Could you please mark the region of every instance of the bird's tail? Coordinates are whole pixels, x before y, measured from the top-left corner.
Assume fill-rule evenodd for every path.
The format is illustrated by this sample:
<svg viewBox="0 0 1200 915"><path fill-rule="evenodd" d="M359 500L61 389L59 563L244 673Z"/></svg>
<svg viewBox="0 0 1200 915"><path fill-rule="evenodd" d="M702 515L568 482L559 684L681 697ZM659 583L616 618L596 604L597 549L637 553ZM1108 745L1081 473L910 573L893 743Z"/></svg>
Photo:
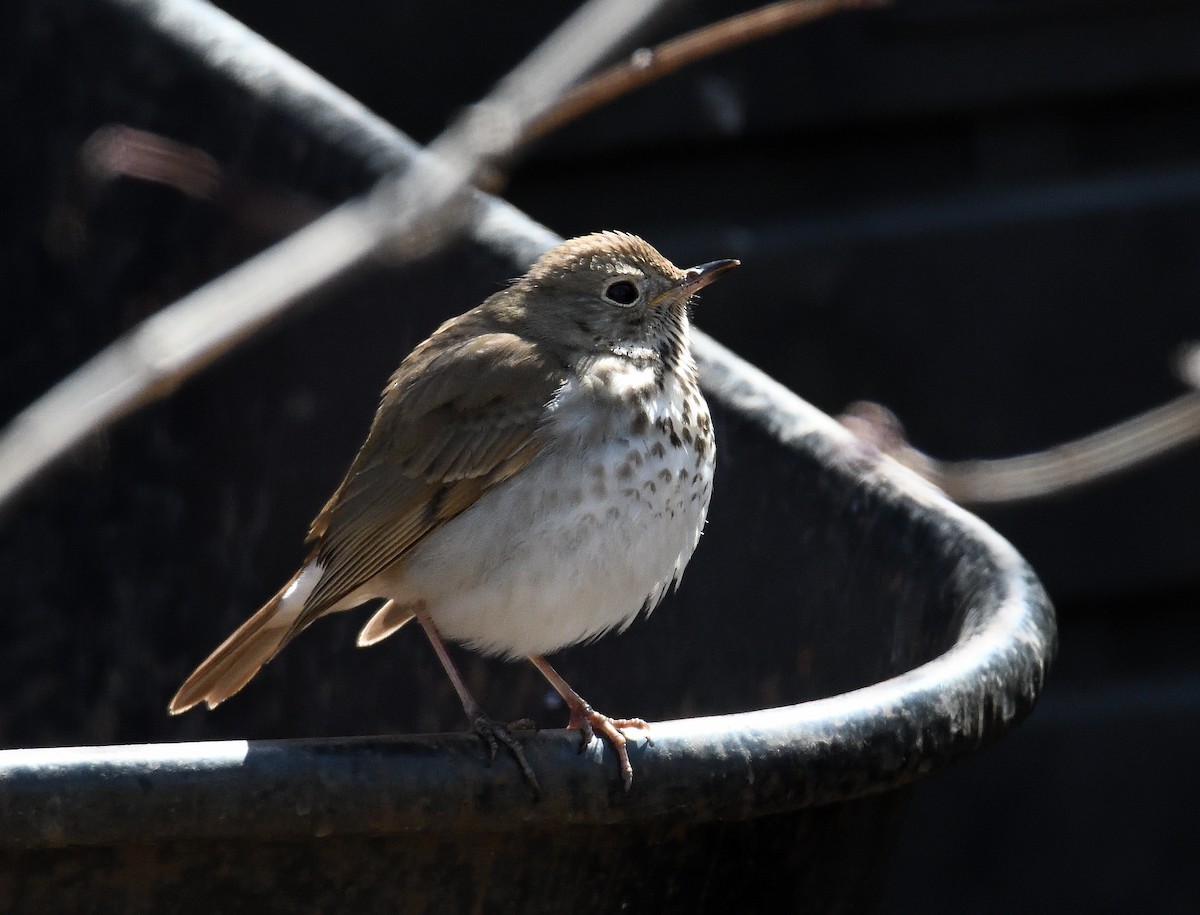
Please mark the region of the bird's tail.
<svg viewBox="0 0 1200 915"><path fill-rule="evenodd" d="M413 604L399 604L393 600L388 600L368 621L360 632L357 641L357 647L366 647L374 644L389 636L414 618Z"/></svg>
<svg viewBox="0 0 1200 915"><path fill-rule="evenodd" d="M210 710L241 690L268 661L303 627L298 625L305 602L320 578L321 569L314 564L306 564L282 589L220 645L186 680L170 703L169 712L177 715L204 701Z"/></svg>

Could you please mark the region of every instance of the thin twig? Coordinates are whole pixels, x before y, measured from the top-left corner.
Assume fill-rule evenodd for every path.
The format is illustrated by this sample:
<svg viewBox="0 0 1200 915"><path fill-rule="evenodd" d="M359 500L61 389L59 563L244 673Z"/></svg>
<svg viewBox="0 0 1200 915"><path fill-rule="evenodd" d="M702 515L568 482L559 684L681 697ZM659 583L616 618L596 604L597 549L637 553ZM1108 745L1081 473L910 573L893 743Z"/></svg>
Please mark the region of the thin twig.
<svg viewBox="0 0 1200 915"><path fill-rule="evenodd" d="M66 201L76 210L83 210L102 188L114 180L125 177L166 186L194 199L203 200L219 208L234 221L255 234L274 241L310 223L329 208L265 189L233 176L207 152L156 133L121 124L100 127L84 142L79 154L81 180L76 199ZM77 221L86 222L86 215L78 215Z"/></svg>
<svg viewBox="0 0 1200 915"><path fill-rule="evenodd" d="M783 0L713 23L667 41L651 49L639 49L626 60L599 73L569 92L552 108L532 123L525 133L522 142L529 142L546 135L629 92L702 59L814 21L841 11L889 6L889 0Z"/></svg>
<svg viewBox="0 0 1200 915"><path fill-rule="evenodd" d="M603 70L568 91L560 100L526 126L513 150L559 129L586 114L626 94L703 59L818 20L839 12L890 6L891 0L782 0L706 25L650 48L640 48L624 61ZM204 153L165 138L157 145L152 134L120 127L116 133L98 132L95 153L103 161L105 176L125 175L167 184L193 196L213 196L215 189L207 183L215 163ZM487 174L486 189L495 194L502 182L498 173Z"/></svg>
<svg viewBox="0 0 1200 915"><path fill-rule="evenodd" d="M486 99L470 108L398 174L383 178L368 195L342 205L247 262L156 313L77 370L11 421L0 436L0 507L6 503L52 461L86 437L166 393L280 315L301 298L372 255L383 252L396 259L419 257L439 247L472 216L471 181L484 163L510 154L528 124L548 109L572 85L645 23L665 0L589 0L498 84Z"/></svg>
<svg viewBox="0 0 1200 915"><path fill-rule="evenodd" d="M936 459L909 445L891 412L874 404L854 404L842 419L854 431L869 438L884 451L937 486L950 498L962 505L977 505L1013 503L1068 491L1150 462L1170 451L1200 439L1200 392L1188 392L1165 404L1087 436L1038 452L1009 458L950 462Z"/></svg>

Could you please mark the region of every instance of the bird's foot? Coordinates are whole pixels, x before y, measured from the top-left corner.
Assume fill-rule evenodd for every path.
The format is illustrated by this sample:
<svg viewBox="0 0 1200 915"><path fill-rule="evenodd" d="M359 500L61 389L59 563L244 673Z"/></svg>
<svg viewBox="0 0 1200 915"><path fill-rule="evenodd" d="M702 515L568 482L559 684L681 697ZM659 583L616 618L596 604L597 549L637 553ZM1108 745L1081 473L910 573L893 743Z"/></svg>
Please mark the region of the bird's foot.
<svg viewBox="0 0 1200 915"><path fill-rule="evenodd" d="M522 719L506 724L490 718L480 712L471 717L471 729L484 743L489 753L488 766L494 762L500 745L504 746L516 762L535 798L540 797L540 786L534 773L525 756L522 746L513 736L511 732L515 730L527 731L531 730L536 731L538 726L530 719Z"/></svg>
<svg viewBox="0 0 1200 915"><path fill-rule="evenodd" d="M641 718L615 719L596 711L585 703L579 707L573 708L567 728L581 730L581 753L592 743L597 731L612 745L618 756L624 788L628 792L632 786L633 770L629 758L627 745L628 739L623 732L629 730L642 732L648 743L653 745L650 725Z"/></svg>

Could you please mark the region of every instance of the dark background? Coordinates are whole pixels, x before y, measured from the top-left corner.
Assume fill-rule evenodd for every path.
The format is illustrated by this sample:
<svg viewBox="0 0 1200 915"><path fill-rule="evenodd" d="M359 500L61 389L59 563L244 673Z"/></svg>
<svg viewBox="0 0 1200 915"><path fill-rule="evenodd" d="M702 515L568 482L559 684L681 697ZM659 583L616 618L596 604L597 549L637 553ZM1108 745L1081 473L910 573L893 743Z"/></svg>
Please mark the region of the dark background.
<svg viewBox="0 0 1200 915"><path fill-rule="evenodd" d="M1200 11L1192 2L970 2L909 0L891 10L848 15L717 58L640 92L539 145L514 173L505 197L562 235L615 227L643 234L679 264L739 256L738 294L705 297L696 320L716 337L830 413L865 397L897 411L916 445L944 458L1000 456L1046 447L1150 408L1182 390L1169 365L1177 346L1197 335L1200 261ZM1200 625L1197 621L1200 451L1191 450L1081 492L983 513L1033 563L1059 607L1062 647L1045 698L1032 719L993 748L919 786L888 888L886 912L1193 911L1199 906L1200 796L1191 773L1200 743ZM561 14L559 3L351 4L245 1L222 6L418 140L427 140L541 39ZM149 516L229 528L228 545L196 558L188 581L217 580L230 567L291 569L312 505L266 504L215 488L206 507L183 506L167 475L142 487ZM312 439L320 417L353 400L346 385L250 418L239 434L273 436L293 427L297 447L342 448L340 441ZM57 540L52 512L44 529L20 532L59 552L27 581L43 600L58 562L134 563L122 550L120 524L76 544ZM56 362L42 359L3 394L6 416L90 353L64 344ZM297 541L238 550L237 539L280 512L291 513ZM662 37L751 5L713 1L691 5L659 26ZM155 189L126 187L120 204L171 225L171 204ZM85 644L73 660L75 677L113 695L138 691L118 673L87 669ZM245 571L218 598L230 614L259 602ZM96 484L108 473L101 442L77 455L74 472ZM258 700L277 703L281 733L304 732L281 689L263 688ZM296 361L322 358L314 336L277 332ZM5 727L29 735L37 684L20 708L5 710ZM299 490L328 488L316 470L290 461ZM111 723L87 721L81 739L101 741L114 732ZM356 189L356 175L329 179L330 198ZM160 638L132 629L95 635L107 640ZM246 486L277 471L268 460L247 472ZM210 395L202 379L182 393L195 404ZM190 278L178 276L154 301L186 290ZM116 323L128 327L140 314L136 298ZM199 127L186 139L221 153ZM405 328L401 355L426 329ZM203 231L205 217L188 211L189 232ZM313 312L331 334L339 317ZM189 585L161 578L165 596ZM227 627L215 618L203 646Z"/></svg>
<svg viewBox="0 0 1200 915"><path fill-rule="evenodd" d="M1170 367L1176 348L1200 331L1200 10L1190 2L979 2L903 0L891 11L847 16L730 53L649 88L543 142L515 173L507 199L565 236L614 226L643 234L679 263L736 255L746 263L737 301L697 312L699 325L828 412L861 398L878 399L899 413L916 445L944 458L1007 456L1080 436L1162 402L1182 390ZM1200 903L1200 793L1191 772L1200 744L1200 624L1195 608L1200 579L1200 452L1190 450L1084 491L984 513L1033 562L1059 608L1062 648L1044 700L1029 723L977 759L920 785L894 870L887 911L1193 911ZM456 108L479 96L555 20L555 4L469 5L359 13L246 1L224 7L421 141L432 137ZM663 35L703 23L751 4L695 3L662 26Z"/></svg>

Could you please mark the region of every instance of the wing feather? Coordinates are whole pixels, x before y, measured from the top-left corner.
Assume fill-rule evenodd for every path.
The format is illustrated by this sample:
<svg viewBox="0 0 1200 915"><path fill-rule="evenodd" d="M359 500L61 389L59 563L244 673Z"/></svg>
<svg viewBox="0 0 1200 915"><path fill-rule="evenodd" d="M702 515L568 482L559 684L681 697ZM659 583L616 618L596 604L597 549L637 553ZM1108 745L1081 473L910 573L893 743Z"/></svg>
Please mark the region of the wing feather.
<svg viewBox="0 0 1200 915"><path fill-rule="evenodd" d="M400 559L429 533L469 508L489 489L513 475L535 457L543 445L541 422L547 406L567 376L565 366L533 341L508 333L460 334L460 339L438 341L446 326L402 363L386 388L369 436L341 485L313 522L309 537L324 574L305 603L301 625L306 624Z"/></svg>

